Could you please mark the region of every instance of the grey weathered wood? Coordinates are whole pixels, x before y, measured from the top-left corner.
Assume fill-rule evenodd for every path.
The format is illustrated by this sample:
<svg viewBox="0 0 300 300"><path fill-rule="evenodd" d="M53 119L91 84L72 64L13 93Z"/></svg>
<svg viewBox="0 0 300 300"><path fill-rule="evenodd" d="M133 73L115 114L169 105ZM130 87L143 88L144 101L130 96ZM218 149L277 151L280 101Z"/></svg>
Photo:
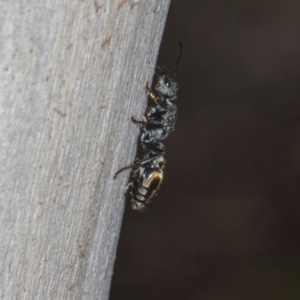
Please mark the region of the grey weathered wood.
<svg viewBox="0 0 300 300"><path fill-rule="evenodd" d="M146 105L145 81L151 81L170 0L109 0L84 1L62 0L47 1L33 0L1 0L0 5L0 131L0 246L0 299L107 299L124 206L123 190L129 175L129 170L113 181L113 175L118 168L131 163L134 159L139 128L130 121L129 116L142 116Z"/></svg>

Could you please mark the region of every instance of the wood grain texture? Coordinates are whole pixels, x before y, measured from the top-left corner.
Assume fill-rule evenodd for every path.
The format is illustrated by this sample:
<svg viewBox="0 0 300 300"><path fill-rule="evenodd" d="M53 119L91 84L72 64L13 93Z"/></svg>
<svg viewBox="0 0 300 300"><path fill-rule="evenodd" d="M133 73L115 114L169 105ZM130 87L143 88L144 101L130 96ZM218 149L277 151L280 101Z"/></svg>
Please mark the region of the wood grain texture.
<svg viewBox="0 0 300 300"><path fill-rule="evenodd" d="M37 0L11 1L1 0L0 7L0 127L1 131L0 166L0 299L107 299L108 295L124 206L123 190L129 175L128 170L113 181L113 175L120 167L132 163L135 155L139 128L130 121L130 115L141 116L146 106L145 82L152 78L169 5L169 0L74 1L70 0L41 1Z"/></svg>

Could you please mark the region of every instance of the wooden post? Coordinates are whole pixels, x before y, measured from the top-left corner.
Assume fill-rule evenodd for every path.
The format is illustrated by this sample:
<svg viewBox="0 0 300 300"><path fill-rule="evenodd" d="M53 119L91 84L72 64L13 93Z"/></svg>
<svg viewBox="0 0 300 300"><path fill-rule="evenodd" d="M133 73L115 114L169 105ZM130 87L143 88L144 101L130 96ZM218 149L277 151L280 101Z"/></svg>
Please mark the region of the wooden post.
<svg viewBox="0 0 300 300"><path fill-rule="evenodd" d="M143 115L147 101L145 82L152 79L170 0L155 0L141 1L135 0L87 1L57 0L51 1L27 0L2 1L0 16L1 27L0 36L0 142L0 296L2 300L23 299L107 299L108 295L124 206L123 190L128 179L129 169L113 181L113 174L120 168L133 162L136 150L139 127L129 120L132 115L138 117Z"/></svg>

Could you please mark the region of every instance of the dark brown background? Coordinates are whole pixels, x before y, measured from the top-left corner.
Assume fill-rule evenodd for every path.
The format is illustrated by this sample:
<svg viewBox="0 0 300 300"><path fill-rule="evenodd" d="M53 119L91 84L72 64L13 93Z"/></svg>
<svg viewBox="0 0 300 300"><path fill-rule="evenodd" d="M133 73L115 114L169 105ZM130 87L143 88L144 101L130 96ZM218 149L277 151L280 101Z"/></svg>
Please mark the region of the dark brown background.
<svg viewBox="0 0 300 300"><path fill-rule="evenodd" d="M179 108L176 129L167 140L165 179L160 191L145 214L133 212L127 202L112 284L111 300L191 299L196 300L300 299L300 119L300 1L248 0L201 0L188 1L172 0L159 58L170 67L174 67L179 51L178 42L183 41L183 53L176 79L180 84L177 103Z"/></svg>

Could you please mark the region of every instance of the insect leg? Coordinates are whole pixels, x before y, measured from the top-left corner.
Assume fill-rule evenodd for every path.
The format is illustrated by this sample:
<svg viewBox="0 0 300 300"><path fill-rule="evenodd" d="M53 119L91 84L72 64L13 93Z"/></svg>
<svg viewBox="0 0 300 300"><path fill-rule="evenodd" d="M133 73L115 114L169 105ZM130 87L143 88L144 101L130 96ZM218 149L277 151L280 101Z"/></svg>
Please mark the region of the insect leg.
<svg viewBox="0 0 300 300"><path fill-rule="evenodd" d="M136 120L132 115L131 120L135 123L142 124L146 124L147 122L144 116L142 121L138 120Z"/></svg>
<svg viewBox="0 0 300 300"><path fill-rule="evenodd" d="M127 169L129 169L135 167L135 165L128 165L130 166L126 166L118 170L115 174L113 178L113 179L117 179L116 178L118 175L119 174L123 171Z"/></svg>

